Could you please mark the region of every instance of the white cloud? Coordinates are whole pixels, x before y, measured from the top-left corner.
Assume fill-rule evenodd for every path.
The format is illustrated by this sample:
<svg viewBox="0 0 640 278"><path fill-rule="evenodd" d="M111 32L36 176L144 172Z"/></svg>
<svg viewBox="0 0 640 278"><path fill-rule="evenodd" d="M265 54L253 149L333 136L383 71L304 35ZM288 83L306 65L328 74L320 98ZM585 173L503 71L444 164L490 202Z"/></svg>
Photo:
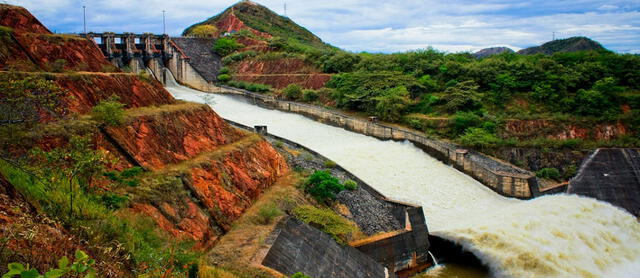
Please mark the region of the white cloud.
<svg viewBox="0 0 640 278"><path fill-rule="evenodd" d="M522 0L518 1L496 0L481 1L469 0L440 1L434 0L396 0L384 1L362 0L343 0L339 2L320 0L286 0L288 16L326 41L339 47L355 51L402 51L430 46L453 52L478 49L488 46L507 45L516 49L539 44L550 40L553 32L562 37L578 35L589 36L613 50L630 52L640 48L640 40L637 35L640 27L640 3L621 0L550 0L540 1ZM65 32L79 32L82 27L82 4L87 6L88 26L94 31L162 32L162 10L166 10L167 30L173 35L179 35L183 29L218 13L237 1L225 1L183 0L178 1L156 0L10 0L15 4L23 5L29 9L53 30ZM258 0L264 5L282 15L284 0Z"/></svg>

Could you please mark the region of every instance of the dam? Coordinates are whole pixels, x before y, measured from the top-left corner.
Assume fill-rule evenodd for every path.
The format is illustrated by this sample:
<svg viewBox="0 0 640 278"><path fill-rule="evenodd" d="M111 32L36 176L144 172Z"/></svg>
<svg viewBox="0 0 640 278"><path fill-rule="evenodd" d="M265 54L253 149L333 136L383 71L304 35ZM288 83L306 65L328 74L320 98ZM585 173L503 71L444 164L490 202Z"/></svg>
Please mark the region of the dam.
<svg viewBox="0 0 640 278"><path fill-rule="evenodd" d="M208 94L167 82L169 91L178 99L207 103L224 118L249 126L267 125L270 133L302 144L335 161L388 197L422 206L431 233L459 244L479 258L495 277L633 277L640 272L640 225L632 215L607 203L588 198L570 195L552 195L526 201L500 196L470 177L431 157L409 142L382 141L374 138L319 123L300 115L265 109L252 105L241 96Z"/></svg>

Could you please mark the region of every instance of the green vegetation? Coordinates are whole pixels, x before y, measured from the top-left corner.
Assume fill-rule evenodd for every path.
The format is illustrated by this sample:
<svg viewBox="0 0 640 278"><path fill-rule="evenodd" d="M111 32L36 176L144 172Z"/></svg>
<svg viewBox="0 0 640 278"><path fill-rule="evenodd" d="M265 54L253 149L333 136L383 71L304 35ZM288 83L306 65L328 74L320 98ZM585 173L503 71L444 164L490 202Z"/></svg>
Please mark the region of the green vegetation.
<svg viewBox="0 0 640 278"><path fill-rule="evenodd" d="M124 108L125 104L118 102L119 98L117 96L113 96L108 99L100 101L97 105L92 108L91 112L91 116L93 120L104 125L109 126L118 126L124 124L125 113Z"/></svg>
<svg viewBox="0 0 640 278"><path fill-rule="evenodd" d="M558 181L562 178L562 177L558 169L554 168L544 168L536 172L536 176L540 177L541 178L552 179Z"/></svg>
<svg viewBox="0 0 640 278"><path fill-rule="evenodd" d="M243 47L245 46L241 44L236 41L235 38L229 37L224 37L216 40L214 44L213 49L214 51L222 56L226 56L230 54Z"/></svg>
<svg viewBox="0 0 640 278"><path fill-rule="evenodd" d="M262 93L271 91L271 86L262 84L245 82L243 81L229 81L226 83L230 86L254 92Z"/></svg>
<svg viewBox="0 0 640 278"><path fill-rule="evenodd" d="M8 266L9 271L1 277L3 278L10 278L16 276L23 278L47 278L70 277L78 277L93 278L97 277L96 270L92 267L95 263L95 260L89 258L87 254L80 250L76 250L74 262L71 265L69 259L65 256L58 260L57 268L53 268L42 274L35 268L30 268L29 265L25 266L19 263L10 263Z"/></svg>
<svg viewBox="0 0 640 278"><path fill-rule="evenodd" d="M284 96L289 100L298 100L302 98L302 87L296 84L290 84L285 88L283 90Z"/></svg>
<svg viewBox="0 0 640 278"><path fill-rule="evenodd" d="M255 221L257 224L266 225L271 224L273 220L274 219L279 216L282 215L282 211L274 204L268 204L260 208L256 216Z"/></svg>
<svg viewBox="0 0 640 278"><path fill-rule="evenodd" d="M218 34L218 30L216 26L212 25L204 24L206 25L201 25L194 27L188 35L193 37L200 38L213 38L217 36Z"/></svg>
<svg viewBox="0 0 640 278"><path fill-rule="evenodd" d="M231 76L228 74L221 74L217 76L217 80L221 82L227 82L231 80Z"/></svg>
<svg viewBox="0 0 640 278"><path fill-rule="evenodd" d="M338 193L345 189L344 187L337 178L331 175L329 171L315 171L308 179L304 185L304 191L308 193L318 201L321 202L327 202L335 199Z"/></svg>
<svg viewBox="0 0 640 278"><path fill-rule="evenodd" d="M346 180L344 183L344 185L345 189L350 190L356 190L358 188L358 184L355 181L351 180Z"/></svg>
<svg viewBox="0 0 640 278"><path fill-rule="evenodd" d="M331 236L337 242L344 245L358 236L359 231L356 225L328 208L318 208L308 205L296 207L293 211L293 214L296 218L317 228Z"/></svg>
<svg viewBox="0 0 640 278"><path fill-rule="evenodd" d="M311 278L311 277L301 272L298 272L294 274L290 277L293 278Z"/></svg>

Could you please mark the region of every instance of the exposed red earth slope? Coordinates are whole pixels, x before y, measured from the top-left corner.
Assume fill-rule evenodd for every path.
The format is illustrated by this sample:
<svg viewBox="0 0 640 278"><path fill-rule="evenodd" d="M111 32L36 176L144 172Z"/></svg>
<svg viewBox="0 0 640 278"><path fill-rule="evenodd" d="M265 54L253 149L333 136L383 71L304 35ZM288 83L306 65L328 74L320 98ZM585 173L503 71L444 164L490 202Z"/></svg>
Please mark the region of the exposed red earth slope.
<svg viewBox="0 0 640 278"><path fill-rule="evenodd" d="M84 39L53 35L26 10L18 7L1 5L0 12L5 36L1 50L11 55L0 55L0 67L5 71L11 64L23 64L22 71L32 71L24 74L44 74L66 91L64 101L72 113L86 114L101 100L116 94L127 109L127 123L122 126L99 129L94 138L95 147L112 153L121 160L112 167L118 169L139 165L151 171L141 187L131 189L131 211L146 215L154 219L159 226L175 236L196 240L200 249L210 247L253 202L264 190L289 171L284 158L259 136L238 131L230 126L209 107L205 105L177 102L156 80L145 80L136 75L124 73L106 73L102 71L111 70L110 65L95 45ZM39 144L47 149L62 145L67 142L69 134L60 134L40 139ZM63 73L49 73L51 62L61 59L66 61ZM50 244L55 248L55 239L51 238Z"/></svg>

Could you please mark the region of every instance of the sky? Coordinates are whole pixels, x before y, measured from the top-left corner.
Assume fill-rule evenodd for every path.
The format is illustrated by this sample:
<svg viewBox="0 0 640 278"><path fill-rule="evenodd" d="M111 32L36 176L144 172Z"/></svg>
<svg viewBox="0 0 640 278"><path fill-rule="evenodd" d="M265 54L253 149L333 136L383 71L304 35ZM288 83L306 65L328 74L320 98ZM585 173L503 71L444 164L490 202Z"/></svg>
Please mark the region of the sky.
<svg viewBox="0 0 640 278"><path fill-rule="evenodd" d="M390 0L386 1L362 0L286 0L286 15L294 21L317 35L324 41L345 50L389 53L431 47L443 51L451 52L476 51L486 47L505 46L517 50L551 41L555 32L555 38L566 38L574 36L586 36L598 41L611 50L624 53L640 53L640 1L551 0L529 1L503 1L499 0L473 1ZM162 10L166 11L166 30L168 34L177 36L187 27L217 14L238 1L205 0L0 0L2 2L26 7L52 31L60 33L83 32L83 5L87 7L87 27L90 32L106 32L163 33ZM279 14L284 14L284 0L254 0Z"/></svg>

